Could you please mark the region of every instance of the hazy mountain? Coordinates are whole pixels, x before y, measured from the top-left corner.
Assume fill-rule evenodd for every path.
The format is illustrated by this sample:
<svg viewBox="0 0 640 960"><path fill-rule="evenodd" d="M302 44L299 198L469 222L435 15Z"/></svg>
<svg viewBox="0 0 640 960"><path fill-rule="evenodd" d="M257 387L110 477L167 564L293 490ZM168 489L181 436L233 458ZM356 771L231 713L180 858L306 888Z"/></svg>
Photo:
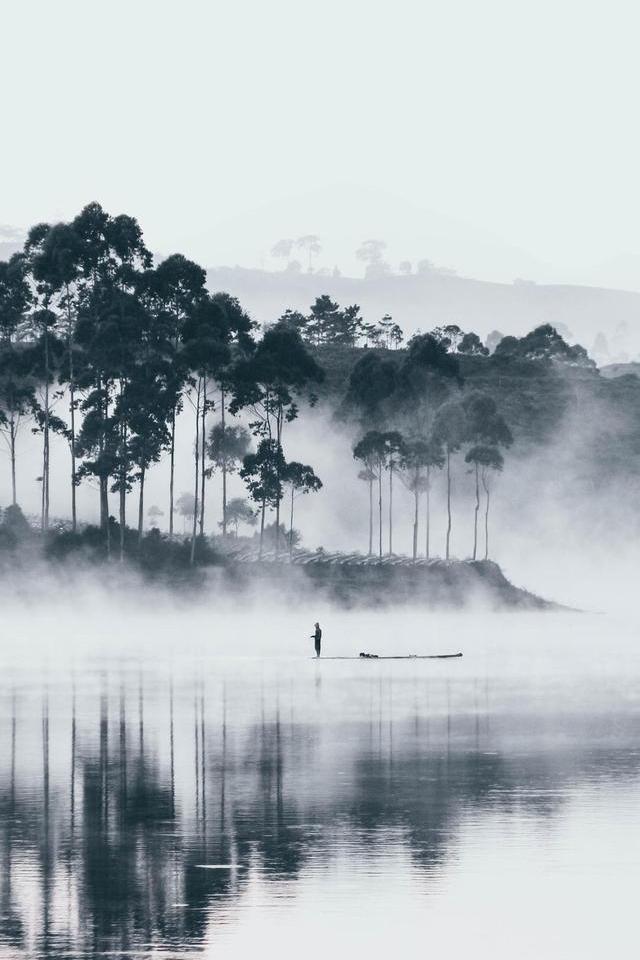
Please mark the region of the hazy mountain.
<svg viewBox="0 0 640 960"><path fill-rule="evenodd" d="M330 275L252 270L238 267L219 267L208 270L210 289L223 289L238 297L255 319L262 322L275 320L287 307L303 310L319 295L326 293L342 304L359 303L366 320L375 320L389 312L408 335L419 329L425 331L443 323L456 323L466 330L474 330L484 337L492 330L521 335L541 323L553 323L571 341L579 341L591 351L599 334L599 347L596 351L599 362L624 362L640 352L640 293L584 286L535 284L530 282L494 283L431 271L425 274L364 279Z"/></svg>

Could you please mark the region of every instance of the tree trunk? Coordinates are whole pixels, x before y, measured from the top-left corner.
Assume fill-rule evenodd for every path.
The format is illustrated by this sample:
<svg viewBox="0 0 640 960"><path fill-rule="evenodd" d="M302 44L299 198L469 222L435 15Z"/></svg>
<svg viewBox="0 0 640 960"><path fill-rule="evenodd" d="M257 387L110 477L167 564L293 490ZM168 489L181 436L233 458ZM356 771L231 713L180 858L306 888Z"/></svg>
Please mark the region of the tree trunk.
<svg viewBox="0 0 640 960"><path fill-rule="evenodd" d="M425 552L425 557L428 561L430 558L430 468L428 465L427 468L426 504L426 529Z"/></svg>
<svg viewBox="0 0 640 960"><path fill-rule="evenodd" d="M479 480L479 469L477 461L475 467L475 498L474 521L474 530L473 551L472 558L474 562L477 558L478 518L480 503Z"/></svg>
<svg viewBox="0 0 640 960"><path fill-rule="evenodd" d="M194 499L194 507L192 527L192 533L190 557L190 565L194 566L195 560L195 549L197 528L198 508L199 480L200 431L200 403L202 384L201 378L198 379L196 398L196 414L195 418L196 430L194 450L195 472Z"/></svg>
<svg viewBox="0 0 640 960"><path fill-rule="evenodd" d="M139 548L142 540L144 524L144 494L145 474L145 470L143 467L141 470L139 495L138 516L138 546Z"/></svg>
<svg viewBox="0 0 640 960"><path fill-rule="evenodd" d="M368 553L370 557L373 552L373 478L370 478L369 483L369 544Z"/></svg>
<svg viewBox="0 0 640 960"><path fill-rule="evenodd" d="M393 555L392 554L393 522L392 510L393 504L393 461L390 459L389 472L389 556Z"/></svg>
<svg viewBox="0 0 640 960"><path fill-rule="evenodd" d="M77 530L76 475L75 433L75 392L72 380L70 386L70 418L71 436L70 440L71 458L71 497L72 519L72 530L74 534ZM73 377L73 367L71 367L70 376Z"/></svg>
<svg viewBox="0 0 640 960"><path fill-rule="evenodd" d="M15 507L17 504L16 468L16 455L15 451L16 443L16 430L15 417L12 411L10 422L10 449L11 467L12 489L12 502Z"/></svg>
<svg viewBox="0 0 640 960"><path fill-rule="evenodd" d="M170 465L169 502L169 539L172 540L174 531L174 485L175 463L175 439L176 417L176 409L174 405L172 410L171 419Z"/></svg>
<svg viewBox="0 0 640 960"><path fill-rule="evenodd" d="M447 463L447 516L448 520L447 524L446 543L446 560L449 560L450 556L450 545L451 523L451 483L450 460L450 451L447 446L447 453L446 457Z"/></svg>
<svg viewBox="0 0 640 960"><path fill-rule="evenodd" d="M413 549L412 553L413 559L415 562L417 558L418 540L419 507L419 491L417 485L417 479L414 491L414 512L413 535Z"/></svg>
<svg viewBox="0 0 640 960"><path fill-rule="evenodd" d="M49 349L48 328L45 324L44 342L45 344L45 414L44 433L43 456L43 498L42 529L47 532L49 524L49 480L50 476L49 457L49 448L50 444L49 431L49 423L50 419L49 406Z"/></svg>
<svg viewBox="0 0 640 960"><path fill-rule="evenodd" d="M205 457L206 435L205 431L206 427L206 377L203 382L203 397L201 415L201 444L202 454L200 471L201 475L200 515L199 524L199 531L201 539L204 535L205 497L205 484L206 462Z"/></svg>
<svg viewBox="0 0 640 960"><path fill-rule="evenodd" d="M279 555L280 535L280 503L281 499L280 476L280 459L282 428L282 412L279 410L277 422L277 458L276 481L277 485L276 496L275 543L275 555L277 560Z"/></svg>
<svg viewBox="0 0 640 960"><path fill-rule="evenodd" d="M261 507L261 524L260 529L259 552L259 559L262 559L263 551L264 532L265 524L265 516L266 502L264 498Z"/></svg>
<svg viewBox="0 0 640 960"><path fill-rule="evenodd" d="M378 502L379 524L379 557L382 558L382 540L383 536L382 523L382 463L380 463L378 473Z"/></svg>
<svg viewBox="0 0 640 960"><path fill-rule="evenodd" d="M226 456L223 456L222 461L222 535L225 539L227 535L227 471ZM226 429L225 390L221 388L221 422L223 435L223 439L226 440Z"/></svg>
<svg viewBox="0 0 640 960"><path fill-rule="evenodd" d="M484 559L488 561L489 553L489 518L490 496L490 492L485 475L483 473L482 481L486 496L485 517L485 554Z"/></svg>
<svg viewBox="0 0 640 960"><path fill-rule="evenodd" d="M291 559L293 550L293 531L294 509L294 488L292 485L291 493L290 516L289 544L289 555Z"/></svg>

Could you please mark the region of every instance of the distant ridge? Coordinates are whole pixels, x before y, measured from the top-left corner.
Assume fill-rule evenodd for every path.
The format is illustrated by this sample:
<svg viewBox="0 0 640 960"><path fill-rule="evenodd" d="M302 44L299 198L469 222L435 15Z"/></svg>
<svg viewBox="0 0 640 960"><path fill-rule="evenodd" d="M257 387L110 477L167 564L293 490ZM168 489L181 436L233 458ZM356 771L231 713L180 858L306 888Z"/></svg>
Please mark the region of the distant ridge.
<svg viewBox="0 0 640 960"><path fill-rule="evenodd" d="M598 332L617 340L630 355L640 352L640 292L573 285L547 285L521 281L510 284L484 281L434 271L406 276L393 275L372 279L284 271L274 272L238 267L216 267L208 270L210 289L225 290L238 297L255 319L261 322L273 321L288 307L304 311L318 295L326 293L342 304L357 302L367 320L377 319L388 311L409 336L418 329L426 331L442 323L456 323L464 329L472 329L484 337L495 328L505 334L522 335L541 323L560 324L569 329L572 341L579 341L590 351Z"/></svg>

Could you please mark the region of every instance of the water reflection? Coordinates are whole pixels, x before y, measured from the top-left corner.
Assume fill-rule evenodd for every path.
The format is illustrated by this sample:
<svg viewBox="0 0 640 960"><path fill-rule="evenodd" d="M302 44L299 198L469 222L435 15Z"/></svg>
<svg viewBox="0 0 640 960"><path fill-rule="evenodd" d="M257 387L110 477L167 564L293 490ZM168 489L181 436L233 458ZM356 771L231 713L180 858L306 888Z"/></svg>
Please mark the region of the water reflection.
<svg viewBox="0 0 640 960"><path fill-rule="evenodd" d="M344 856L352 866L385 872L384 856L407 855L424 897L436 888L463 830L493 815L551 825L560 814L570 792L591 782L633 782L638 775L637 713L630 709L600 716L574 709L569 718L508 687L490 686L489 680L424 670L394 674L377 667L366 675L323 675L319 668L289 675L284 667L266 674L253 666L244 671L196 669L195 676L125 667L88 672L80 677L50 676L40 684L23 675L3 689L0 810L0 935L1 955L38 957L118 955L199 950L227 925L240 924L243 903L256 884L271 886L279 897L293 897L298 880L311 868L317 876Z"/></svg>

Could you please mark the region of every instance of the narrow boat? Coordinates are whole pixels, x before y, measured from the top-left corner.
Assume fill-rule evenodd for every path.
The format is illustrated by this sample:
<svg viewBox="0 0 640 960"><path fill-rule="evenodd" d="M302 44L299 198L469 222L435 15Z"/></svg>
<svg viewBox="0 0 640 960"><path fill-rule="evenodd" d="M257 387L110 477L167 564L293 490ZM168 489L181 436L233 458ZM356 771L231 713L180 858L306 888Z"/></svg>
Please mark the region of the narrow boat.
<svg viewBox="0 0 640 960"><path fill-rule="evenodd" d="M331 656L318 658L314 657L310 659L335 660L400 660L433 659L453 659L460 658L464 655L460 652L451 654L425 655L410 654L406 655L381 655L366 653L361 653L357 656Z"/></svg>

